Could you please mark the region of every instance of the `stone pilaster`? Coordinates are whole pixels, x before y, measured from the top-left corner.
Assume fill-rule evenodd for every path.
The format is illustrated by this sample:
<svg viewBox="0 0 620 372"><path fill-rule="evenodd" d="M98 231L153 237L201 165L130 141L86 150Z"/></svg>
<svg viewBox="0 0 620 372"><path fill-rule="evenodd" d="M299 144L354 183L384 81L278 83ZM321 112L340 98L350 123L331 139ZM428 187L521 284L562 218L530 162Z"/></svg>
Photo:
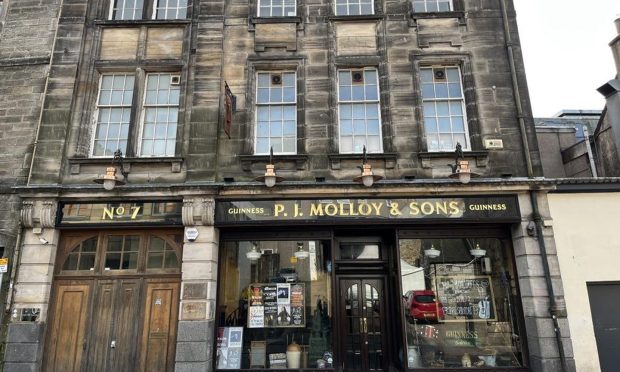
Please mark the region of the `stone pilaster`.
<svg viewBox="0 0 620 372"><path fill-rule="evenodd" d="M519 196L522 219L521 223L514 226L512 232L516 266L518 276L523 308L531 368L533 372L555 372L561 370L558 346L555 333L551 310L549 294L546 283L543 265L543 258L534 225L530 196L526 193ZM557 316L565 355L570 372L575 370L570 333L566 316L566 309L559 265L546 193L539 193L537 201L544 226L543 230L546 252L556 305L554 311Z"/></svg>
<svg viewBox="0 0 620 372"><path fill-rule="evenodd" d="M213 367L213 357L216 295L217 291L218 250L219 238L218 230L213 226L214 199L194 198L184 200L183 219L186 229L194 229L199 233L195 240L188 240L186 235L183 247L181 297L177 338L176 362L175 371L211 371Z"/></svg>
<svg viewBox="0 0 620 372"><path fill-rule="evenodd" d="M5 356L4 371L34 371L39 370L42 356L44 339L44 330L47 319L54 268L60 232L53 228L56 205L56 201L46 200L47 201L24 202L22 210L23 239L20 248L19 261L16 266L17 271L14 282L14 290Z"/></svg>

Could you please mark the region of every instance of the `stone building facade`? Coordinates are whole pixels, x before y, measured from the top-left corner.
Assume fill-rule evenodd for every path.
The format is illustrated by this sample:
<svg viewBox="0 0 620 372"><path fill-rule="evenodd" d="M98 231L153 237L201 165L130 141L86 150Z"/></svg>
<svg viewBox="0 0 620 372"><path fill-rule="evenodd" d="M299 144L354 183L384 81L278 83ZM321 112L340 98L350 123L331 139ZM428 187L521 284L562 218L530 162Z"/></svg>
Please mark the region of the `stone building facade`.
<svg viewBox="0 0 620 372"><path fill-rule="evenodd" d="M307 361L286 360L290 369L327 367L336 370L411 370L474 365L521 371L574 370L561 281L546 196L555 184L543 179L512 1L469 0L383 1L236 1L200 0L172 2L99 0L39 1L22 10L19 0L7 3L0 54L21 46L26 37L7 25L49 20L48 33L34 37L48 63L22 62L15 70L41 72L38 88L28 90L42 99L32 109L6 116L8 120L31 121L30 140L16 138L12 172L25 161L24 182L6 188L20 204L21 234L17 240L5 361L5 370L163 370L196 371L276 366L296 339ZM257 308L274 285L283 287L277 325L268 326L267 310ZM464 159L480 178L469 183L448 179L467 169ZM262 181L270 163L283 181L270 188ZM354 182L362 164L374 172L370 186ZM431 298L437 309L421 314L416 301ZM366 306L353 310L353 298L363 286ZM104 182L106 167L111 168L105 190L93 180ZM455 161L457 142L463 151ZM7 218L16 229L16 215ZM224 94L227 85L235 99ZM405 278L415 272L416 282Z"/></svg>

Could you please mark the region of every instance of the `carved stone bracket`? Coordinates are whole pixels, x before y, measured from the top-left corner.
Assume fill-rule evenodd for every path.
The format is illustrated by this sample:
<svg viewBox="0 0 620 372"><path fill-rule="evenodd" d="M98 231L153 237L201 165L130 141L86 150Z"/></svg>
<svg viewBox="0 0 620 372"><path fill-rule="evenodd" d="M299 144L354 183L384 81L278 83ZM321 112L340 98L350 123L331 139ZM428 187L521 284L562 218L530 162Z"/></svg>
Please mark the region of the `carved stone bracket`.
<svg viewBox="0 0 620 372"><path fill-rule="evenodd" d="M21 215L22 225L27 228L51 228L55 227L55 221L57 206L57 202L53 200L37 201L32 201L24 201L22 205Z"/></svg>
<svg viewBox="0 0 620 372"><path fill-rule="evenodd" d="M194 198L196 199L187 199L183 201L182 218L184 226L191 226L204 225L206 226L214 224L215 202L213 199Z"/></svg>

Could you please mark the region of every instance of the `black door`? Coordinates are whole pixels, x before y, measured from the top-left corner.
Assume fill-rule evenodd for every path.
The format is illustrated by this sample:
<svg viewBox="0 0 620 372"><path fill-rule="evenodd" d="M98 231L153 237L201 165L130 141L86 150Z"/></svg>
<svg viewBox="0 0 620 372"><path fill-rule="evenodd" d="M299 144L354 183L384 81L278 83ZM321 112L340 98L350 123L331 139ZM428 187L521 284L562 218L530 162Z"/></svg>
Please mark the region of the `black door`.
<svg viewBox="0 0 620 372"><path fill-rule="evenodd" d="M601 372L617 372L620 365L620 319L614 310L620 308L620 283L587 283L588 291L591 310L601 369Z"/></svg>
<svg viewBox="0 0 620 372"><path fill-rule="evenodd" d="M339 299L338 306L340 314L340 347L343 370L360 372L373 371L387 371L387 353L383 346L388 344L386 340L386 328L385 278L381 276L364 275L348 276L338 276Z"/></svg>

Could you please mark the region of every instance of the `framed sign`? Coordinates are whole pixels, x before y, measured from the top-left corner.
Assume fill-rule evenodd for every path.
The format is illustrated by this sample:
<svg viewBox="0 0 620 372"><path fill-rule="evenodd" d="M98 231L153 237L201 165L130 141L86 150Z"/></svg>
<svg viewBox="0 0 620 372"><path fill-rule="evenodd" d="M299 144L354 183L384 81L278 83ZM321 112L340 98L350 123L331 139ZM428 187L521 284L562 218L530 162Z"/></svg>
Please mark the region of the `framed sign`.
<svg viewBox="0 0 620 372"><path fill-rule="evenodd" d="M443 307L444 313L444 319L440 319L441 322L490 321L496 321L497 317L491 276L461 275L439 275L435 277L435 291L438 299Z"/></svg>
<svg viewBox="0 0 620 372"><path fill-rule="evenodd" d="M218 369L226 369L237 370L241 368L241 361L243 342L243 327L218 327L216 364Z"/></svg>
<svg viewBox="0 0 620 372"><path fill-rule="evenodd" d="M269 284L250 284L249 293L248 328L266 328L305 327L305 283L271 283Z"/></svg>

